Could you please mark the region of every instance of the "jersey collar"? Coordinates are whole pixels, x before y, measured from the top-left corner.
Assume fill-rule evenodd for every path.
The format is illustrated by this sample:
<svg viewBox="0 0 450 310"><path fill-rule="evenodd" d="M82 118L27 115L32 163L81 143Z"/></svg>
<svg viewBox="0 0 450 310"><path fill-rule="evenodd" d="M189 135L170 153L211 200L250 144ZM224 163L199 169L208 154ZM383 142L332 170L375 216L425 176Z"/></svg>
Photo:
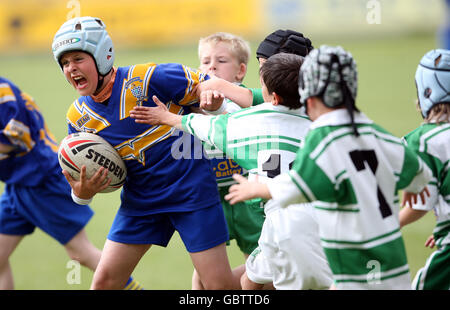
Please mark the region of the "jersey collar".
<svg viewBox="0 0 450 310"><path fill-rule="evenodd" d="M324 114L317 118L311 125L311 129L320 127L329 126L334 126L347 125L351 123L350 117L346 109L337 109L337 110ZM359 124L371 124L374 122L368 118L364 113L354 111L354 123Z"/></svg>

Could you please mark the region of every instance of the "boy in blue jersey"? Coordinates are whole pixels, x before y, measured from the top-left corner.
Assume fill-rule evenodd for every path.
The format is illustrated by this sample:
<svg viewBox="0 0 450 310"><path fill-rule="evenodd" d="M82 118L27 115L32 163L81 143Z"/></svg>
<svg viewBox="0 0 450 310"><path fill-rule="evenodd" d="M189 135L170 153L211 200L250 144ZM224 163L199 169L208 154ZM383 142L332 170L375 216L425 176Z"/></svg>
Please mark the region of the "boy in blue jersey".
<svg viewBox="0 0 450 310"><path fill-rule="evenodd" d="M92 289L113 289L122 287L141 258L153 244L166 246L175 230L179 232L203 284L206 289L227 289L239 287L239 275L234 276L227 259L225 243L228 239L228 232L220 202L214 175L208 159L195 153L194 138L186 135L179 137L179 132L167 126L152 126L136 123L129 116L129 111L136 105L154 106L151 97L156 94L176 114L186 114L197 101L195 87L209 77L180 64L158 64L150 63L118 68L113 67L114 53L112 42L101 19L89 17L71 19L63 24L54 37L53 53L67 80L81 96L72 105L67 114L69 133L88 130L101 136L114 146L126 163L128 175L121 194L121 204L111 228L92 282ZM88 203L94 195L107 186L105 169L99 169L95 175L89 179L85 177L85 168L81 170L80 181L73 180L67 172L63 172L72 187L74 199L79 203ZM179 158L179 154L188 155Z"/></svg>
<svg viewBox="0 0 450 310"><path fill-rule="evenodd" d="M0 180L6 184L4 191L0 198L0 289L13 289L14 285L12 273L9 263L9 257L25 235L31 234L37 226L62 244L71 258L77 260L83 265L94 271L100 259L101 253L88 239L84 227L93 215L92 210L87 206L79 206L73 202L70 193L70 188L61 172L57 157L58 145L53 136L49 131L41 114L33 99L28 95L24 93L10 81L0 76Z"/></svg>

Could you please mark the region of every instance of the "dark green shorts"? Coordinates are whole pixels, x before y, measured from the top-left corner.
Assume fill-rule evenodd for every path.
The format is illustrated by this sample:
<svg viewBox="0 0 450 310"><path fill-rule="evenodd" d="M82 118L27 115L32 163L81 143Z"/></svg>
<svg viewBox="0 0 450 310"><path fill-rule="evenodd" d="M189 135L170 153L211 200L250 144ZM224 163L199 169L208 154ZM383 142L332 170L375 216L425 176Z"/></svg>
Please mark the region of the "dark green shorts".
<svg viewBox="0 0 450 310"><path fill-rule="evenodd" d="M224 199L224 197L228 192L229 186L219 188L220 197L229 231L230 240L236 240L238 246L243 253L247 254L251 254L258 245L258 241L260 236L262 227L265 217L263 205L260 201L254 202L242 202L234 205L230 205L229 202Z"/></svg>
<svg viewBox="0 0 450 310"><path fill-rule="evenodd" d="M428 258L425 266L419 270L413 282L413 289L420 290L450 290L450 270L449 266L450 262L450 245L446 245L438 248L438 250L432 253L430 257Z"/></svg>

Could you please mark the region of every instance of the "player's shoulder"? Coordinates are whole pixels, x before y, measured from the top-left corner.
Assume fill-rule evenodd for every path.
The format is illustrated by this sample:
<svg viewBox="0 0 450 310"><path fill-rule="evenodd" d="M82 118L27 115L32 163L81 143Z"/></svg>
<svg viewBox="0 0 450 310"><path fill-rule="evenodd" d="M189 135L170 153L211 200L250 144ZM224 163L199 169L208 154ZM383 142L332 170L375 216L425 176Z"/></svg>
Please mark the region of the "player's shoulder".
<svg viewBox="0 0 450 310"><path fill-rule="evenodd" d="M18 87L10 81L4 78L0 78L0 103L2 109L9 109L16 110L23 106L26 103L22 97L22 93Z"/></svg>
<svg viewBox="0 0 450 310"><path fill-rule="evenodd" d="M439 125L435 123L422 123L422 124L411 131L404 136L404 139L409 143L410 143L414 141L418 141L424 136L430 134L430 132L435 131L435 130Z"/></svg>
<svg viewBox="0 0 450 310"><path fill-rule="evenodd" d="M436 144L446 143L450 137L450 123L423 123L418 127L413 130L404 136L404 140L405 139L409 146L415 146L419 149L420 145L438 143Z"/></svg>
<svg viewBox="0 0 450 310"><path fill-rule="evenodd" d="M149 63L137 64L131 66L119 68L119 73L123 76L127 77L128 80L133 79L138 79L144 80L151 79L154 83L156 79L157 80L166 83L167 79L179 78L191 80L190 79L200 80L200 81L210 78L205 74L201 73L199 70L190 68L191 67L178 63L159 63L147 62ZM121 73L122 70L125 74Z"/></svg>
<svg viewBox="0 0 450 310"><path fill-rule="evenodd" d="M17 86L7 79L2 77L0 77L0 96L1 100L0 103L4 103L9 101L16 100L16 92L20 92Z"/></svg>

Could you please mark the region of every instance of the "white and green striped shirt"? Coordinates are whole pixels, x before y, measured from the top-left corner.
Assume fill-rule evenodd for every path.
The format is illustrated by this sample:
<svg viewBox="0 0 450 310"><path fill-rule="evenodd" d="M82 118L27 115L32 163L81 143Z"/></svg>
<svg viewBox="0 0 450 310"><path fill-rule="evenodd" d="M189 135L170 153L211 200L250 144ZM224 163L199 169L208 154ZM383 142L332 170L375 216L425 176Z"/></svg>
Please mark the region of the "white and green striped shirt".
<svg viewBox="0 0 450 310"><path fill-rule="evenodd" d="M245 109L229 114L214 116L209 116L197 114L190 114L183 117L182 121L183 129L201 140L209 143L220 150L252 174L271 178L288 171L307 132L311 122L304 113L304 109L295 109L291 110L287 107L279 105L275 106L270 103L266 103Z"/></svg>
<svg viewBox="0 0 450 310"><path fill-rule="evenodd" d="M404 189L414 192L420 191L427 183L430 177L430 172L414 152L406 148L399 139L375 124L362 113L355 113L355 120L360 136L355 138L347 110L340 109L321 116L312 123L310 130L290 172L274 179L268 183L273 199L284 205L305 202L313 202L319 224L321 242L334 276L338 289L410 289L410 276L405 249L399 226L398 211L399 213L397 190Z"/></svg>
<svg viewBox="0 0 450 310"><path fill-rule="evenodd" d="M418 154L432 171L433 175L431 182L427 185L431 196L426 201L425 206L420 200L412 207L415 209L428 211L433 210L436 216L436 226L433 232L437 247L450 244L450 123L430 123L422 125L404 137L409 147Z"/></svg>

